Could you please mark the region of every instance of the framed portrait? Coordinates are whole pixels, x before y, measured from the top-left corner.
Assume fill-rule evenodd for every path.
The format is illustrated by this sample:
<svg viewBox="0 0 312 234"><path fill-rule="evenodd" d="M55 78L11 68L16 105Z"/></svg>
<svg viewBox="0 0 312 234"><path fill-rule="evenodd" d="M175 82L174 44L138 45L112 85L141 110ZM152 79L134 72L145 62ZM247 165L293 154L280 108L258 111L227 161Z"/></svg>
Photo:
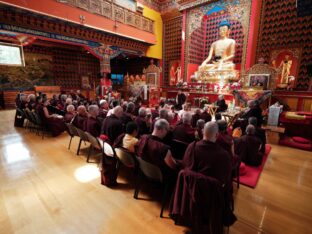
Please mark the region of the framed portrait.
<svg viewBox="0 0 312 234"><path fill-rule="evenodd" d="M90 80L89 81L89 76L81 76L81 88L84 89L91 89Z"/></svg>
<svg viewBox="0 0 312 234"><path fill-rule="evenodd" d="M270 74L249 74L249 76L248 83L250 88L260 89L264 90L268 89L269 80L270 78Z"/></svg>
<svg viewBox="0 0 312 234"><path fill-rule="evenodd" d="M157 73L146 73L146 83L149 85L156 86L157 84Z"/></svg>

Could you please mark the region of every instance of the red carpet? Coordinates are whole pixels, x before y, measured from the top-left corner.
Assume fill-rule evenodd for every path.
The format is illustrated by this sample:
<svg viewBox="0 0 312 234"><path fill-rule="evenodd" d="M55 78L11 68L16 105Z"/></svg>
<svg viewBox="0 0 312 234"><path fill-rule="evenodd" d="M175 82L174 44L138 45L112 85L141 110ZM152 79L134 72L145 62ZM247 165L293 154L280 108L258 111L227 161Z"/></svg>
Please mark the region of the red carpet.
<svg viewBox="0 0 312 234"><path fill-rule="evenodd" d="M267 144L266 145L265 155L263 157L262 164L258 167L253 167L246 165L245 166L245 172L247 172L243 175L240 175L240 184L242 184L252 188L255 188L256 186L262 171L267 159L269 154L271 150L271 146Z"/></svg>

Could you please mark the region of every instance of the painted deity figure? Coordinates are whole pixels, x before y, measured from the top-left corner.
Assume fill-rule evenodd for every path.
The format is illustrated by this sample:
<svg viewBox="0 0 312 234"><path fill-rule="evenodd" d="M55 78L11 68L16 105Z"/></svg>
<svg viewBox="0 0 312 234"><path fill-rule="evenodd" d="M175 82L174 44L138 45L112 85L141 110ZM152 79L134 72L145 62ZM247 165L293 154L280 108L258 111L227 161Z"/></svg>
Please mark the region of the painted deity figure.
<svg viewBox="0 0 312 234"><path fill-rule="evenodd" d="M289 55L286 55L284 60L281 62L280 67L282 69L281 76L281 83L283 84L287 84L289 83L289 79L290 71L292 64L292 59L291 61Z"/></svg>
<svg viewBox="0 0 312 234"><path fill-rule="evenodd" d="M229 38L230 27L230 23L226 20L223 20L219 25L219 31L220 39L214 42L211 46L207 59L203 62L199 68L199 70L217 71L228 70L234 70L235 66L233 62L234 57L235 53L235 40Z"/></svg>

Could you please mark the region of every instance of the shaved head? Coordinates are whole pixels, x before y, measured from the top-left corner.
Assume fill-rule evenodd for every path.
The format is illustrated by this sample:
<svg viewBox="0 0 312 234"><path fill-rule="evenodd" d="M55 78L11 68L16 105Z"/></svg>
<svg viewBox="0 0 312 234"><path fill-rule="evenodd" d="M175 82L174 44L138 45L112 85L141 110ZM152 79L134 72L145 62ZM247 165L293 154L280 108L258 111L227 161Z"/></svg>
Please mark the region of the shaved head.
<svg viewBox="0 0 312 234"><path fill-rule="evenodd" d="M217 135L219 131L218 126L218 125L215 121L211 122L213 121L209 122L207 122L204 127L204 140L209 140L207 141L215 142L217 138Z"/></svg>
<svg viewBox="0 0 312 234"><path fill-rule="evenodd" d="M114 106L113 113L113 114L119 118L122 116L123 112L123 108L120 106L116 106L115 108Z"/></svg>

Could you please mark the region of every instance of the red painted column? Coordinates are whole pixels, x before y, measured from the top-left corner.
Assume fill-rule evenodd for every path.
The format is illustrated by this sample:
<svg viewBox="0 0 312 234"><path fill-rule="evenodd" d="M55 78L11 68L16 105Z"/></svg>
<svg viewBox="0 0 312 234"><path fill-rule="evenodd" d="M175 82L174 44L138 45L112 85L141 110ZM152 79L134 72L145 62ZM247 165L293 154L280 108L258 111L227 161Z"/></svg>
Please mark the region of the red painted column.
<svg viewBox="0 0 312 234"><path fill-rule="evenodd" d="M182 33L181 37L182 35L181 41L182 45L181 46L181 62L180 60L181 68L181 75L183 78L184 81L185 79L184 74L185 66L185 62L184 64L185 58L185 54L184 56L185 48L186 31L186 10L183 11L182 28Z"/></svg>
<svg viewBox="0 0 312 234"><path fill-rule="evenodd" d="M251 9L250 21L248 38L248 42L246 55L245 70L249 69L249 68L255 64L257 44L258 37L259 33L262 7L262 1L264 0L252 0Z"/></svg>

